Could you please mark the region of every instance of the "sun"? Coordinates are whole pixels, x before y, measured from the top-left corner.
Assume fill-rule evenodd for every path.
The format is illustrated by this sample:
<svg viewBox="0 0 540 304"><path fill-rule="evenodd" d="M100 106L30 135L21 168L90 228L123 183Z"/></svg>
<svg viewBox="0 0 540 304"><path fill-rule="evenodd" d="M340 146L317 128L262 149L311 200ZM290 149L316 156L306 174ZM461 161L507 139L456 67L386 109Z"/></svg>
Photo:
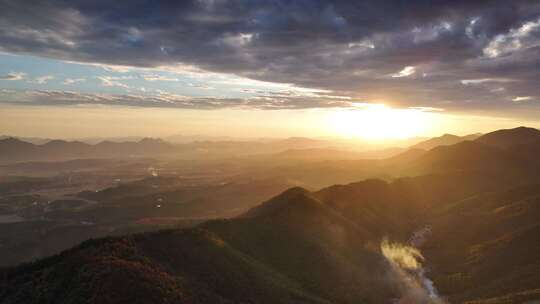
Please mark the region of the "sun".
<svg viewBox="0 0 540 304"><path fill-rule="evenodd" d="M403 139L421 135L426 132L430 125L431 117L430 113L417 109L394 109L382 104L372 104L368 105L363 105L359 108L334 111L330 116L330 123L335 132L342 136L351 137L357 137L374 140L395 139Z"/></svg>

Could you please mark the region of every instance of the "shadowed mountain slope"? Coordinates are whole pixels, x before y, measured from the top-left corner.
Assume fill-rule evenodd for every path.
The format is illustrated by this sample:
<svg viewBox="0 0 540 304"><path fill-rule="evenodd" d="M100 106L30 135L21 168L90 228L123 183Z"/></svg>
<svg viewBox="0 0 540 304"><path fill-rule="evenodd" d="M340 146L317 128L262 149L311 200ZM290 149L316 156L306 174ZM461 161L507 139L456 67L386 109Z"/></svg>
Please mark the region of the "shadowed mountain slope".
<svg viewBox="0 0 540 304"><path fill-rule="evenodd" d="M384 265L375 243L369 246L372 236L323 203L313 198L304 190L292 189L264 204L241 218L228 221L213 221L194 229L153 233L121 238L113 238L87 242L60 255L3 272L3 278L0 296L2 303L39 302L71 303L90 300L89 303L145 303L161 297L160 303L183 301L189 303L332 303L372 303L393 291L382 275L379 280L373 280L373 275L382 273ZM130 285L138 291L133 295L126 286Z"/></svg>
<svg viewBox="0 0 540 304"><path fill-rule="evenodd" d="M538 292L532 292L539 287L540 262L538 258L540 251L540 184L533 184L506 190L488 192L457 201L433 212L430 222L433 228L433 235L427 242L423 251L433 267L433 277L441 292L447 294L456 293L452 297L452 303L459 303L476 298L479 303L485 303L479 299L501 298L484 301L486 303L520 303L518 299L533 299L540 299Z"/></svg>

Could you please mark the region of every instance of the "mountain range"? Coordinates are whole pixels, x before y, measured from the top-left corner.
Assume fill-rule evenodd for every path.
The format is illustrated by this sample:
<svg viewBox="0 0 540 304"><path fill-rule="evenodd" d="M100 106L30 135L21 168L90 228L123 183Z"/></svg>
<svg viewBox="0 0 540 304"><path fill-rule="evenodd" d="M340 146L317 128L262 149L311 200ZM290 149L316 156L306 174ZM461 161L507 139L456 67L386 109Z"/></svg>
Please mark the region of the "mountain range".
<svg viewBox="0 0 540 304"><path fill-rule="evenodd" d="M6 136L0 136L0 161L6 162L17 161L51 161L90 158L162 157L198 158L202 156L211 157L229 157L265 154L275 154L276 160L315 161L313 160L380 159L390 157L402 152L406 149L402 147L375 148L367 146L363 147L339 141L314 139L299 137L269 140L247 140L241 141L223 137L200 137L208 140L195 140L195 137L190 140L179 140L175 137L168 137L164 140L156 138L116 138L101 140L99 138L68 141L69 140L29 138L18 138ZM411 148L428 150L437 146L454 144L462 141L476 139L480 134L475 134L462 137L448 134L414 144Z"/></svg>
<svg viewBox="0 0 540 304"><path fill-rule="evenodd" d="M144 138L137 142L116 142L106 141L93 145L77 141L52 140L42 144L33 144L11 137L0 140L0 160L5 161L54 160L84 158L123 157L151 155L157 155L172 152L174 146L159 139Z"/></svg>
<svg viewBox="0 0 540 304"><path fill-rule="evenodd" d="M232 219L210 221L189 229L177 229L92 240L54 256L0 271L0 302L5 303L352 303L457 303L480 304L527 303L540 300L540 163L536 156L540 148L540 130L521 127L486 134L474 139L424 150L414 149L373 165L400 171L406 176L387 181L372 179L310 191L300 187L292 188Z"/></svg>
<svg viewBox="0 0 540 304"><path fill-rule="evenodd" d="M330 143L326 141L304 138L290 138L265 142L261 141L200 141L185 143L173 143L157 138L143 138L137 141L127 141L123 142L106 140L93 144L80 141L50 140L40 144L36 144L12 137L4 137L0 142L0 161L6 162L19 161L51 161L90 158L160 157L195 158L208 157L212 158L241 156L253 154L276 153L292 149L306 149L327 147Z"/></svg>

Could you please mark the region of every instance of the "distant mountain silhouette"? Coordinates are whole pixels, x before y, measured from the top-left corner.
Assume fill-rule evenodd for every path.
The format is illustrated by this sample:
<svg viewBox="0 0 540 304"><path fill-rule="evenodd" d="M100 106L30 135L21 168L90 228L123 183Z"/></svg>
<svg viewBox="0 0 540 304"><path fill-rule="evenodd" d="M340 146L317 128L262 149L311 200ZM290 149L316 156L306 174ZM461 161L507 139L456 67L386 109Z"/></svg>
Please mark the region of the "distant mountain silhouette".
<svg viewBox="0 0 540 304"><path fill-rule="evenodd" d="M458 136L450 134L444 134L443 136L437 137L432 138L414 145L409 148L414 149L420 149L429 150L439 146L453 145L463 141L474 140L478 138L482 134L472 134L464 136Z"/></svg>
<svg viewBox="0 0 540 304"><path fill-rule="evenodd" d="M269 156L272 160L279 161L311 161L338 160L348 160L371 159L381 159L393 156L403 152L403 149L399 148L393 148L378 150L360 152L328 148L312 148L308 149L289 149Z"/></svg>
<svg viewBox="0 0 540 304"><path fill-rule="evenodd" d="M159 139L144 138L137 142L116 142L106 141L93 145L77 141L52 140L46 143L39 145L29 143L13 138L0 139L0 160L5 161L54 160L85 158L89 158L139 156L159 155L174 152L175 146Z"/></svg>
<svg viewBox="0 0 540 304"><path fill-rule="evenodd" d="M511 129L505 129L492 132L479 137L476 141L484 144L500 148L510 148L517 145L540 144L540 130L534 128L522 127Z"/></svg>
<svg viewBox="0 0 540 304"><path fill-rule="evenodd" d="M9 138L15 138L19 140L34 144L43 144L48 142L52 140L52 139L47 138L31 137L24 137L14 136L0 135L0 140L6 139Z"/></svg>
<svg viewBox="0 0 540 304"><path fill-rule="evenodd" d="M443 136L459 142L451 145L442 144L425 151L412 148L405 152L386 160L387 164L392 165L391 170L397 171L403 176L437 173L445 173L454 171L480 171L484 170L491 171L534 171L540 167L540 163L534 160L540 150L540 131L532 128L521 127L513 129L501 130L485 134L474 140L468 140L450 135ZM440 137L430 143L439 142ZM471 135L471 139L477 135Z"/></svg>
<svg viewBox="0 0 540 304"><path fill-rule="evenodd" d="M111 158L134 157L154 157L171 156L192 158L211 157L232 157L250 155L279 153L288 150L323 149L330 144L326 141L305 138L291 138L280 140L264 141L224 141L192 142L180 144L174 144L157 138L143 138L137 141L130 141L122 142L105 140L95 144L90 144L80 141L51 140L43 144L36 145L14 138L8 138L0 139L0 161L39 161L62 160L81 158Z"/></svg>

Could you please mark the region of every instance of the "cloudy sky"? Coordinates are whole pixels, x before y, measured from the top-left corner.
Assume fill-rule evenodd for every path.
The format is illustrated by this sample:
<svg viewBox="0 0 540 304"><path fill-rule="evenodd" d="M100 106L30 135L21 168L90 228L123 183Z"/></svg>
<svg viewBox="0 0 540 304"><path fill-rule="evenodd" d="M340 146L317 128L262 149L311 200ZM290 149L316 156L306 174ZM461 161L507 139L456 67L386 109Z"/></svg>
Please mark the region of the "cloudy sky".
<svg viewBox="0 0 540 304"><path fill-rule="evenodd" d="M143 132L212 132L234 124L239 130L248 127L270 133L277 127L304 134L315 127L297 126L299 121L314 124L335 111L360 110L375 104L445 117L447 122L439 124L459 133L520 124L540 124L540 1L399 0L358 1L274 0L116 1L34 1L0 0L0 109L7 118L0 127L15 133L39 133L35 121L39 113L43 124L51 124L44 112L71 119L78 116L87 124L99 117L109 122L134 115L157 121L166 116L167 131L156 128ZM39 129L58 135L64 126L55 117L54 124ZM137 130L124 127L117 133L132 133ZM85 135L92 133L88 126Z"/></svg>

